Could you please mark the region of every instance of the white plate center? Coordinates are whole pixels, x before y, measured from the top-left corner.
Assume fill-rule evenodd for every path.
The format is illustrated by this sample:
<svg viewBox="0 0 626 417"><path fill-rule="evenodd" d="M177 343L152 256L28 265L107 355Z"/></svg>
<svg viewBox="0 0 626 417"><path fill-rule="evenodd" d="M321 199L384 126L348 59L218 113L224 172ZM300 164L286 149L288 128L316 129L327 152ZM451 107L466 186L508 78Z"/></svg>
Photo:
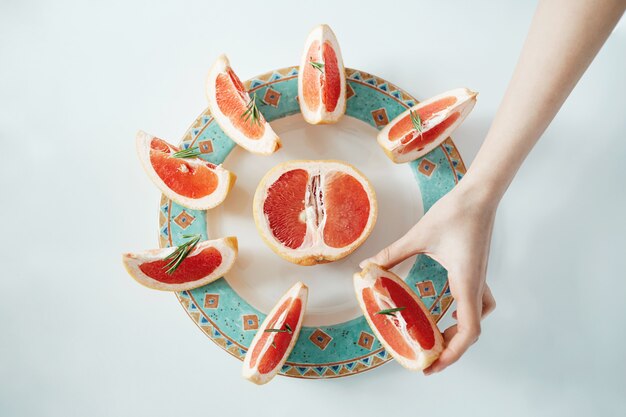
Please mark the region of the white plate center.
<svg viewBox="0 0 626 417"><path fill-rule="evenodd" d="M375 141L377 130L363 122L346 116L338 124L314 126L308 125L299 114L272 122L272 127L281 138L283 147L272 156L259 156L236 147L225 161L224 167L237 174L236 184L223 204L207 213L208 235L213 238L233 235L239 238L239 257L226 279L239 295L260 311L267 313L283 293L297 281L303 281L310 289L304 324L308 326L332 325L350 320L361 315L353 290L352 275L359 270L358 265L360 261L372 255L404 234L424 214L419 188L408 166L392 164ZM252 212L252 200L260 179L275 165L292 159L338 159L352 164L366 176L374 186L379 208L378 219L372 233L363 245L346 258L333 263L311 266L299 266L282 259L265 244L255 228ZM395 271L405 277L411 265L405 262Z"/></svg>

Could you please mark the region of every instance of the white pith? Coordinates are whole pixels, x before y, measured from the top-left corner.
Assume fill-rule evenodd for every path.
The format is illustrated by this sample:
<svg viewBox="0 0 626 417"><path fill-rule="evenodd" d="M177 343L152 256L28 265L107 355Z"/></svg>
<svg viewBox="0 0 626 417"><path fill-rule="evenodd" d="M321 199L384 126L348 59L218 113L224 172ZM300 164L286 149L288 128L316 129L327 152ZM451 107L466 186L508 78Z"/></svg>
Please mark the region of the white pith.
<svg viewBox="0 0 626 417"><path fill-rule="evenodd" d="M411 370L422 370L428 367L431 363L435 361L443 349L443 337L439 331L435 331L435 343L430 350L425 350L407 333L406 322L400 313L393 316L383 316L388 320L400 331L416 355L416 359L409 359L401 355L384 340L368 314L363 298L362 293L363 289L372 287L374 296L381 310L398 307L387 295L381 294L374 289L374 285L379 277L386 277L396 282L409 292L429 319L435 329L436 325L429 312L423 305L416 293L401 279L391 272L384 269L377 265L369 263L360 273L356 273L353 278L355 290L359 304L372 330L380 342L391 355L395 359L404 367Z"/></svg>
<svg viewBox="0 0 626 417"><path fill-rule="evenodd" d="M169 284L160 282L148 276L141 271L140 266L145 263L161 260L169 255L177 249L177 247L171 247L159 249L153 249L138 253L128 253L123 255L123 263L129 273L136 281L145 286L153 289L165 291L184 291L193 289L207 284L223 276L232 268L238 252L236 237L227 237L218 239L199 242L194 249L187 257L187 259L194 257L205 249L212 247L216 248L220 253L222 257L222 262L215 270L208 275L202 278L192 282L176 284Z"/></svg>
<svg viewBox="0 0 626 417"><path fill-rule="evenodd" d="M394 163L403 163L412 161L425 155L438 146L447 138L451 135L456 128L461 124L473 108L476 102L476 93L466 88L459 88L435 96L423 101L400 114L384 127L377 135L377 141ZM421 150L416 149L403 155L399 151L407 145L401 143L401 138L394 141L389 140L388 135L392 127L410 113L440 99L453 96L458 97L455 104L441 111L436 113L430 118L422 123L423 128L422 132L425 132L442 121L454 112L460 112L459 118L445 130L431 143L426 146Z"/></svg>
<svg viewBox="0 0 626 417"><path fill-rule="evenodd" d="M140 130L136 136L136 148L141 164L151 180L166 197L187 208L198 210L205 210L213 208L223 202L234 182L235 176L220 165L215 166L212 170L218 177L218 184L216 189L210 194L201 198L188 198L176 193L168 187L155 170L150 160L150 145L155 136L149 134ZM181 172L187 169L184 163L192 165L202 165L206 166L206 161L199 158L187 158L181 161ZM168 143L171 153L175 152Z"/></svg>
<svg viewBox="0 0 626 417"><path fill-rule="evenodd" d="M298 282L287 291L279 300L268 314L258 330L250 344L243 362L242 373L243 377L259 385L267 383L275 376L285 363L297 341L301 329L308 296L308 287L301 282ZM255 367L250 367L251 356L253 349L265 332L271 319L288 299L293 297L302 300L302 306L296 327L292 331L292 337L285 353L282 359L275 368L268 373L262 374L257 369L261 359L272 344L277 333L270 333L258 357ZM287 308L279 317L274 326L279 329L283 327L290 308Z"/></svg>
<svg viewBox="0 0 626 417"><path fill-rule="evenodd" d="M255 221L263 238L275 252L285 259L295 263L311 259L320 262L338 259L350 253L364 241L369 235L377 218L377 204L373 188L367 179L358 171L348 164L338 161L290 161L279 165L270 170L261 181L256 191L253 204ZM298 248L294 249L287 247L275 237L269 226L269 221L262 207L267 197L269 187L283 174L294 169L302 169L308 172L310 178L316 175L320 175L320 189L325 191L325 186L330 175L334 173L347 173L356 179L361 184L367 195L370 203L370 214L367 222L360 236L352 243L344 247L338 248L330 247L324 242L323 234L326 223L326 210L316 228L314 211L312 207L305 207L304 216L307 225L306 232L302 245ZM311 194L308 186L305 195L305 203Z"/></svg>
<svg viewBox="0 0 626 417"><path fill-rule="evenodd" d="M308 123L317 124L333 123L339 120L346 110L346 79L342 56L338 42L334 33L328 25L319 25L310 32L306 40L304 49L300 63L298 79L298 93L301 112L304 118ZM340 76L340 85L341 91L336 108L333 112L328 112L322 101L316 111L311 110L307 107L303 95L303 80L304 68L309 65L308 51L312 43L317 40L321 46L327 41L332 45L337 58L338 68Z"/></svg>
<svg viewBox="0 0 626 417"><path fill-rule="evenodd" d="M220 55L210 69L208 74L205 88L208 101L208 107L212 116L226 135L243 148L251 152L261 154L270 154L276 151L280 146L280 140L267 121L263 121L265 128L263 136L258 139L251 139L246 136L238 129L235 126L227 116L222 113L217 103L215 86L216 80L219 74L227 74L227 69L231 67L226 55ZM250 99L250 95L245 91L245 101L246 105Z"/></svg>

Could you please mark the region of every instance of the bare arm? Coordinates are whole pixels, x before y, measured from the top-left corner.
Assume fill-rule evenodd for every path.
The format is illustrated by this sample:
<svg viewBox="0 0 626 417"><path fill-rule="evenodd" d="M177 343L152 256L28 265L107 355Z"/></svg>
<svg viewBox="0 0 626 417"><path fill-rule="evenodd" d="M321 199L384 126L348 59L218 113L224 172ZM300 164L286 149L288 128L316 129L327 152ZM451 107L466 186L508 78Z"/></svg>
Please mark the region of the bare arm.
<svg viewBox="0 0 626 417"><path fill-rule="evenodd" d="M457 324L445 330L446 347L438 360L425 370L426 374L441 371L459 359L480 335L480 321L495 308L495 301L485 281L491 236L496 209L503 195L526 157L556 114L619 20L626 6L626 0L541 0L534 16L527 38L508 88L484 142L469 170L458 186L436 203L407 234L368 260L387 267L392 267L409 257L418 253L427 254L447 268L451 292L457 302Z"/></svg>
<svg viewBox="0 0 626 417"><path fill-rule="evenodd" d="M533 19L527 38L508 88L487 136L466 177L470 180L488 184L495 199L502 196L526 157L552 120L619 20L626 6L625 0L541 0Z"/></svg>

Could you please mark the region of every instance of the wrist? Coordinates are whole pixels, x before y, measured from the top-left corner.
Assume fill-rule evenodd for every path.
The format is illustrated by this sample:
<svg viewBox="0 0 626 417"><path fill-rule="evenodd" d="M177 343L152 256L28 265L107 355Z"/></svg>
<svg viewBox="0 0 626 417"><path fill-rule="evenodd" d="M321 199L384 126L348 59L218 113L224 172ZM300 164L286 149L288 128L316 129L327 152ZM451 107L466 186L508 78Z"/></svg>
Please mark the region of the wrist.
<svg viewBox="0 0 626 417"><path fill-rule="evenodd" d="M495 211L500 202L506 188L504 185L487 176L480 175L476 172L469 170L456 187L457 191L466 199L470 200L472 204Z"/></svg>

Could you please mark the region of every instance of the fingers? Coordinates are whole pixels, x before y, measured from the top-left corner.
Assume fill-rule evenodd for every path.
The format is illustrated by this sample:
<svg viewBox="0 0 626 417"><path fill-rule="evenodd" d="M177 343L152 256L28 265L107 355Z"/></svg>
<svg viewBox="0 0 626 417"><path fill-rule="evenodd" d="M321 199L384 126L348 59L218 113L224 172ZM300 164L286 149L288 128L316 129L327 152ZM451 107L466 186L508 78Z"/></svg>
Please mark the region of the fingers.
<svg viewBox="0 0 626 417"><path fill-rule="evenodd" d="M496 309L496 302L490 289L488 285L485 284L485 287L482 300L482 313L481 318L484 318Z"/></svg>
<svg viewBox="0 0 626 417"><path fill-rule="evenodd" d="M411 256L421 252L423 249L422 239L420 239L414 228L395 242L383 249L376 255L363 261L358 265L363 269L367 263L374 263L388 269L393 267Z"/></svg>
<svg viewBox="0 0 626 417"><path fill-rule="evenodd" d="M457 298L457 325L452 326L444 331L444 338L445 348L438 359L428 368L423 372L427 375L443 370L458 360L479 337L481 329L480 324L482 304L477 297L469 294L460 294Z"/></svg>
<svg viewBox="0 0 626 417"><path fill-rule="evenodd" d="M495 310L496 304L495 300L489 287L486 283L485 288L482 299L482 305L481 320L485 318L492 312ZM455 310L452 314L453 319L457 319L457 313Z"/></svg>

